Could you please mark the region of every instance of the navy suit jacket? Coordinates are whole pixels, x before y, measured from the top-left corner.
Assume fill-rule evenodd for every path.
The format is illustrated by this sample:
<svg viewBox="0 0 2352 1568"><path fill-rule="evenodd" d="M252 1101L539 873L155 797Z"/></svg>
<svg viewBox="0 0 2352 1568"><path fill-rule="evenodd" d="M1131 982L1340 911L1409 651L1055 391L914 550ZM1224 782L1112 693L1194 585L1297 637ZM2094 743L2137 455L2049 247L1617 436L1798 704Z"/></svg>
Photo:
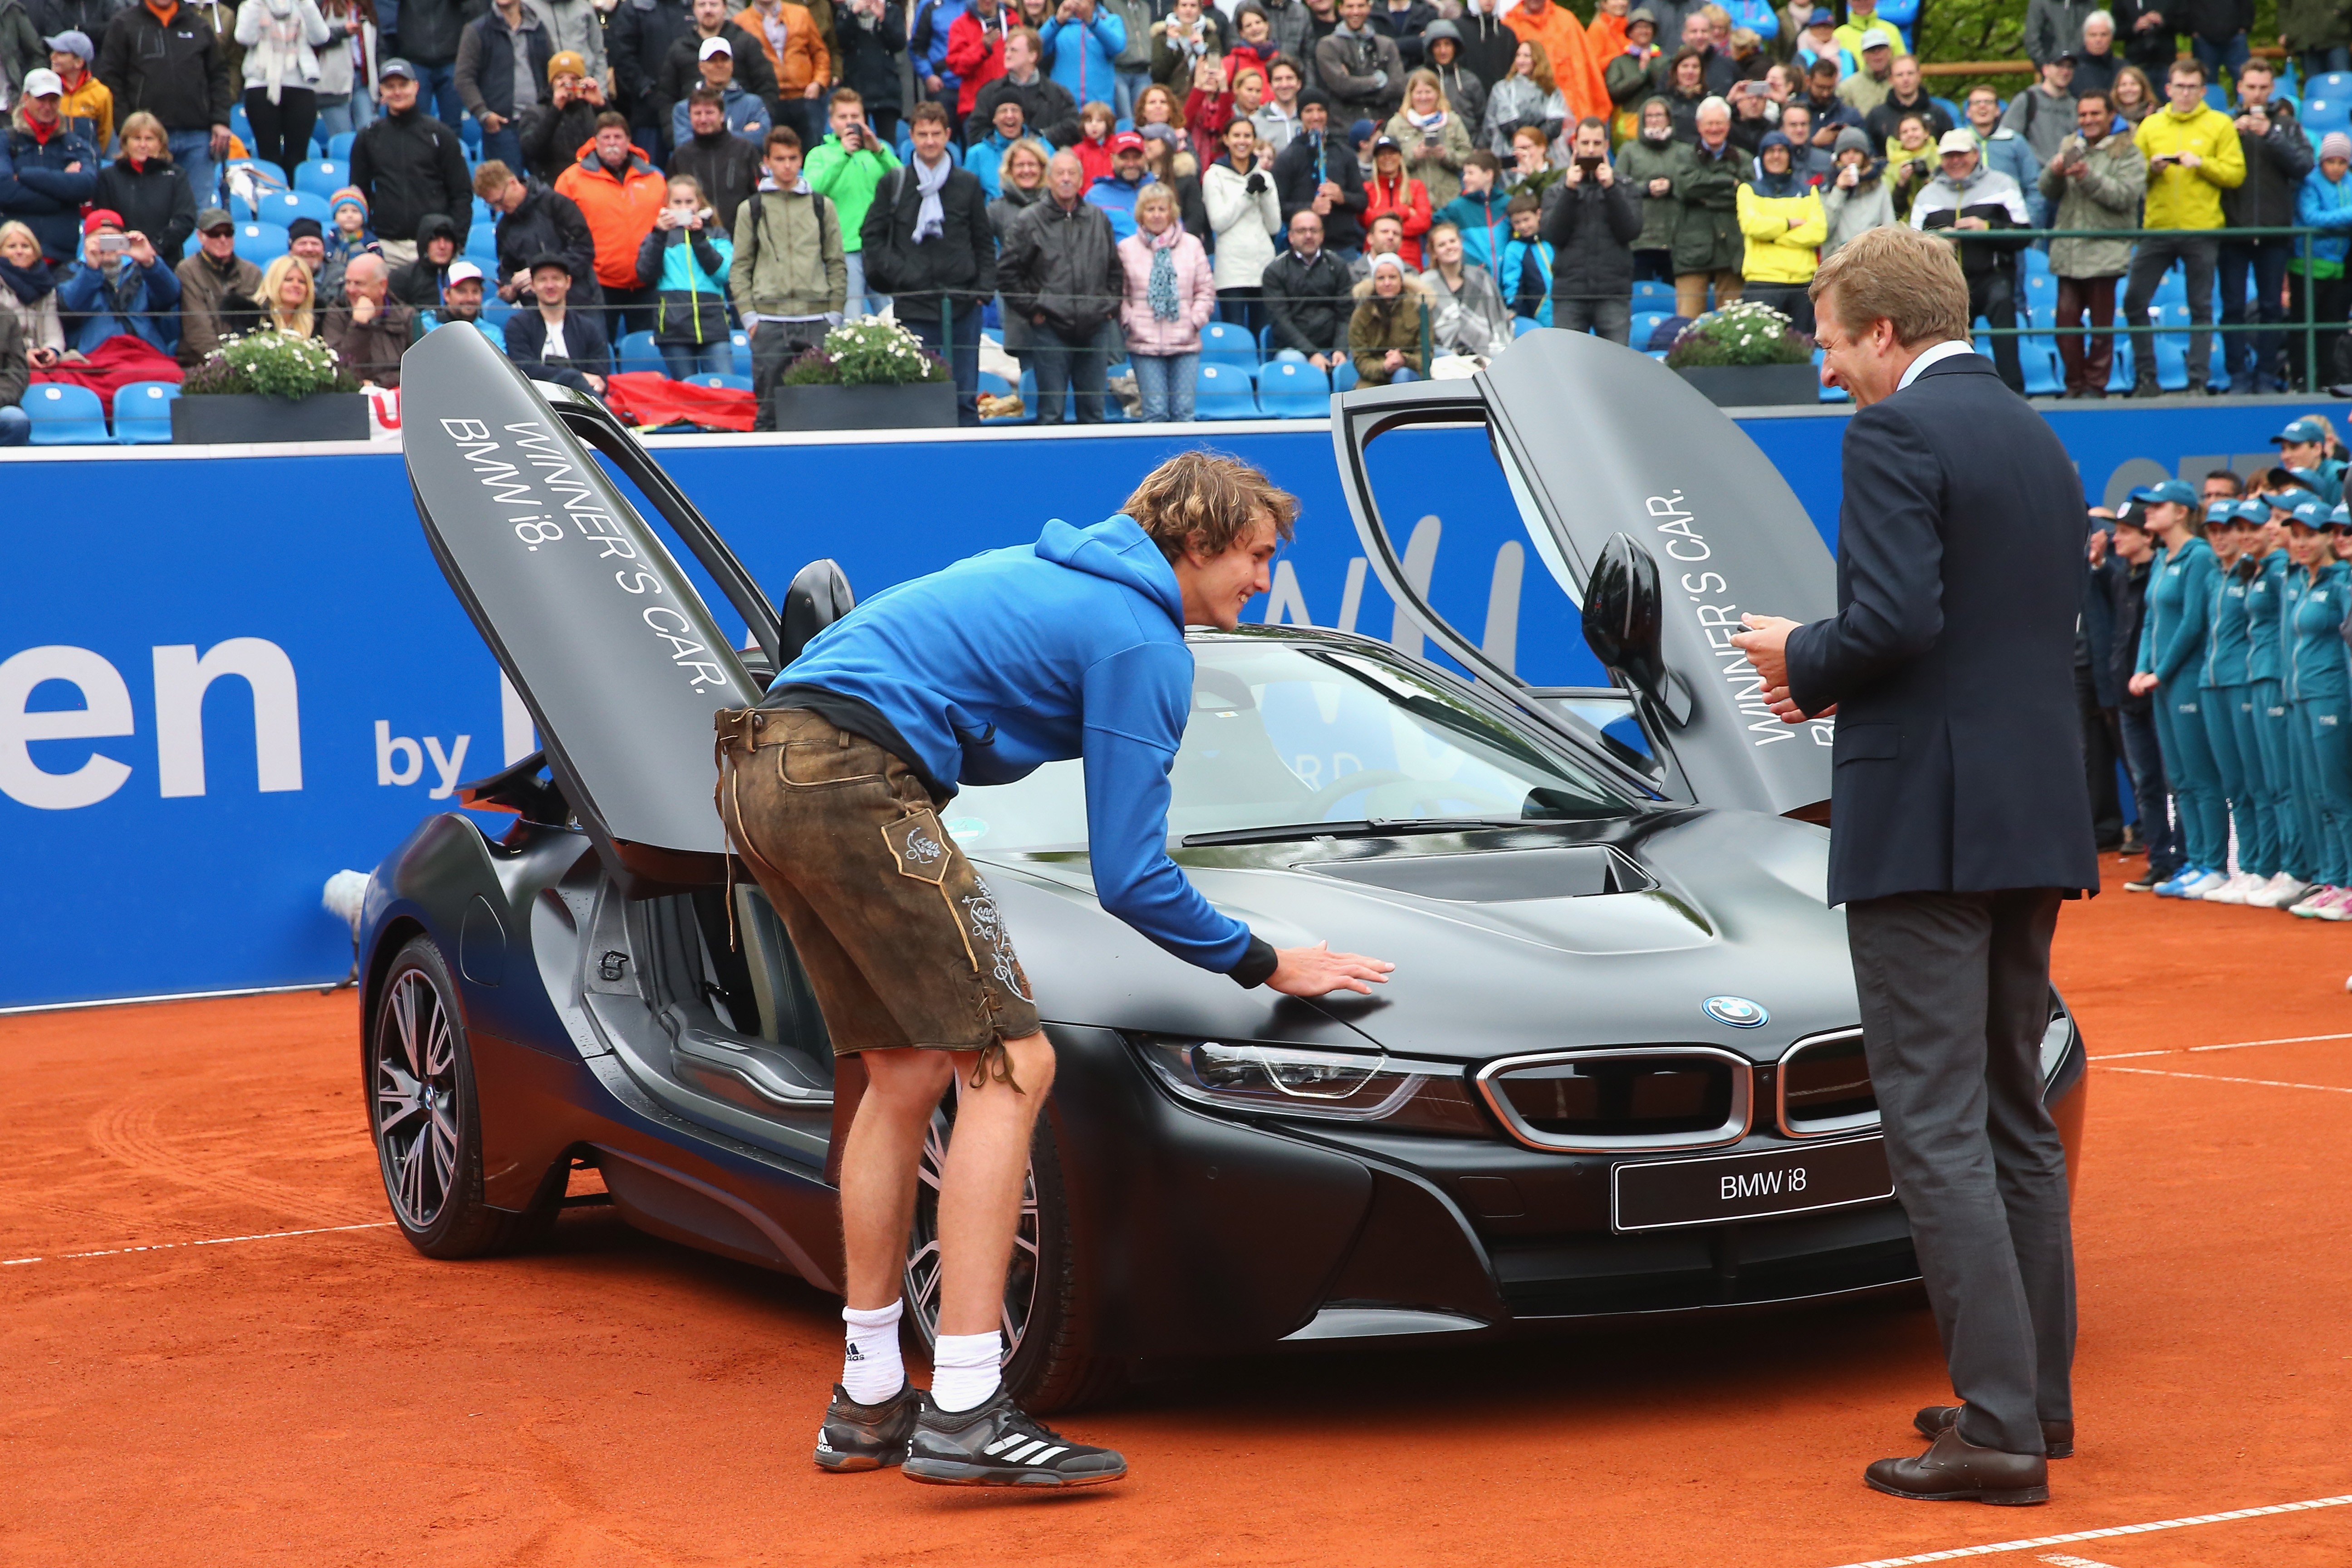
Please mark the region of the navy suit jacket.
<svg viewBox="0 0 2352 1568"><path fill-rule="evenodd" d="M503 327L509 358L532 374L532 367L543 364L556 374L543 378L572 384L561 372L583 372L607 377L612 374L611 351L598 310L567 308L564 321L565 345L571 352L568 357L546 361L543 356L547 328L534 302L514 311ZM575 389L589 391L583 381Z"/></svg>
<svg viewBox="0 0 2352 1568"><path fill-rule="evenodd" d="M1853 416L1843 440L1838 616L1793 630L1787 647L1791 698L1810 713L1836 703L1829 902L1838 904L1913 891L1978 891L2025 888L2096 889L2098 877L2075 695L2073 658L2088 528L2080 479L2066 451L2042 417L2001 384L1988 359L1962 353L1929 365L1908 387Z"/></svg>

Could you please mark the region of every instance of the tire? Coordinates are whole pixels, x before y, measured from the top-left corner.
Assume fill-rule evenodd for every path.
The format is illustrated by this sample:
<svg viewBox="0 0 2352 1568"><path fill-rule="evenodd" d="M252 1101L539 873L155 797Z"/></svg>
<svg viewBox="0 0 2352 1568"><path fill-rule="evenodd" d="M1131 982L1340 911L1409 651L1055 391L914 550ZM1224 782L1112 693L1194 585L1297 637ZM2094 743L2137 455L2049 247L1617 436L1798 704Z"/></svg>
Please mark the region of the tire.
<svg viewBox="0 0 2352 1568"><path fill-rule="evenodd" d="M521 1213L494 1208L483 1201L483 1163L478 1101L462 1013L447 965L432 939L419 934L402 947L391 966L364 1038L363 1073L370 1108L371 1133L393 1215L410 1245L427 1257L448 1261L520 1250L545 1238L560 1208L566 1166L553 1167Z"/></svg>
<svg viewBox="0 0 2352 1568"><path fill-rule="evenodd" d="M1066 1190L1049 1121L1041 1116L1034 1136L1003 1321L1008 1350L1002 1375L1016 1399L1032 1414L1044 1415L1101 1402L1116 1394L1125 1382L1124 1363L1089 1352L1092 1324L1071 1235ZM940 1171L952 1131L955 1099L951 1093L934 1114L924 1149L904 1285L906 1335L924 1356L932 1351L938 1332L938 1205Z"/></svg>

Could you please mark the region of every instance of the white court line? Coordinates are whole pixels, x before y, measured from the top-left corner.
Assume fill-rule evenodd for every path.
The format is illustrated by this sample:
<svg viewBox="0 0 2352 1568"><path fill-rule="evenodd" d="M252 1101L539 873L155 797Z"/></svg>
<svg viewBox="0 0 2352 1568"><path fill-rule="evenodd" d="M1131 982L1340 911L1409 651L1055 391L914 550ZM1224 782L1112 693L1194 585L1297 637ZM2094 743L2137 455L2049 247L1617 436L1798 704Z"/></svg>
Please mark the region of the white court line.
<svg viewBox="0 0 2352 1568"><path fill-rule="evenodd" d="M0 1268L48 1262L89 1258L189 1247L218 1246L236 1243L388 1227L394 1222L370 1222L361 1224L245 1235L191 1241L122 1247L56 1255L0 1259Z"/></svg>
<svg viewBox="0 0 2352 1568"><path fill-rule="evenodd" d="M2309 1043L2352 1039L2352 1032L2230 1043L2091 1056L2086 1058L2092 1062L2128 1059L2161 1055L2220 1051L2292 1043Z"/></svg>
<svg viewBox="0 0 2352 1568"><path fill-rule="evenodd" d="M2218 1075L2193 1074L2133 1068L2114 1068L2106 1070L2148 1076L2164 1076L2201 1081L2231 1083L2268 1087L2280 1087L2331 1092L2352 1093L2352 1087L2315 1085Z"/></svg>
<svg viewBox="0 0 2352 1568"><path fill-rule="evenodd" d="M2174 1530L2184 1527L2352 1505L2352 1494L2144 1523L2079 1531L1847 1564L1841 1568L1898 1568L2103 1539Z"/></svg>
<svg viewBox="0 0 2352 1568"><path fill-rule="evenodd" d="M2112 1565L2065 1553L2049 1553L2038 1560L2055 1568L2114 1568Z"/></svg>

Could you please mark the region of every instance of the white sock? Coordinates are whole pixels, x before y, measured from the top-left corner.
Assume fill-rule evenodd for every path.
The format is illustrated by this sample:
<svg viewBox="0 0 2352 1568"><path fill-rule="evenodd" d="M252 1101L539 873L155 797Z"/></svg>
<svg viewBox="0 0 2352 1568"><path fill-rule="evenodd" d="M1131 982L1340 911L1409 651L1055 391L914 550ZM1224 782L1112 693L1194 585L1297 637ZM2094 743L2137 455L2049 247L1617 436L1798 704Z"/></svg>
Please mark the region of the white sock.
<svg viewBox="0 0 2352 1568"><path fill-rule="evenodd" d="M845 1307L841 1315L848 1329L842 1385L848 1398L862 1405L877 1405L896 1396L906 1382L898 1329L904 1305L902 1299L883 1309L861 1310Z"/></svg>
<svg viewBox="0 0 2352 1568"><path fill-rule="evenodd" d="M974 1409L992 1397L1001 1384L1002 1332L992 1331L982 1334L937 1337L933 1355L934 1376L930 1393L932 1401L942 1412L956 1413Z"/></svg>

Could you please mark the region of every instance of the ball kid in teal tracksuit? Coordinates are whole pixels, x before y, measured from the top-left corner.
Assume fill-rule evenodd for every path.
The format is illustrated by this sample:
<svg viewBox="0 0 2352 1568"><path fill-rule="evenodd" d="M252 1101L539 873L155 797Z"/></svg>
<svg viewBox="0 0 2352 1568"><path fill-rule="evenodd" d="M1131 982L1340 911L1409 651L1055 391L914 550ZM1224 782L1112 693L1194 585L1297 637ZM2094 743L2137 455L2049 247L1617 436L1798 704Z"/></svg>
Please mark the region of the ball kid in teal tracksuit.
<svg viewBox="0 0 2352 1568"><path fill-rule="evenodd" d="M2217 553L2205 655L2198 679L2200 714L2235 834L2238 873L2223 885L2205 893L2207 900L2238 904L2267 883L2273 870L2264 868L2272 858L2269 792L2261 782L2260 757L2253 738L2249 658L2251 650L2247 595L2254 563L2246 558L2249 510L2267 521L2267 509L2219 500L2207 507L2207 539Z"/></svg>
<svg viewBox="0 0 2352 1568"><path fill-rule="evenodd" d="M2228 822L2221 779L2204 727L2198 683L2208 637L2216 563L2212 549L2195 533L2198 497L2183 480L2169 480L2133 491L2133 499L2145 502L2163 544L2148 584L2137 674L2155 677L2154 718L2184 846L2185 864L2177 878L2155 889L2162 896L2198 896L2227 882Z"/></svg>
<svg viewBox="0 0 2352 1568"><path fill-rule="evenodd" d="M2336 905L2352 873L2345 850L2352 836L2352 723L2347 723L2347 704L2352 704L2352 671L2342 634L2347 606L2352 606L2352 568L2334 559L2328 532L2331 508L2315 499L2297 505L2288 530L2304 570L2290 575L2284 610L2285 695L2294 714L2290 733L2295 792L2302 812L2313 879L2322 890L2295 907L2297 913L2326 914ZM2330 918L2352 918L2350 910Z"/></svg>
<svg viewBox="0 0 2352 1568"><path fill-rule="evenodd" d="M2266 862L2253 862L2251 868L2272 877L2272 888L2258 902L2277 908L2282 898L2292 903L2309 882L2294 792L2289 732L2290 710L2282 692L2282 605L2286 580L2294 567L2283 545L2241 562L2240 572L2253 568L2246 580L2246 616L2249 638L2248 666L2252 749L2268 800L2263 816L2270 829ZM2257 536L2253 549L2262 551L2268 530ZM2248 510L2263 510L2263 502L2248 503ZM2241 864L2250 863L2242 846Z"/></svg>

